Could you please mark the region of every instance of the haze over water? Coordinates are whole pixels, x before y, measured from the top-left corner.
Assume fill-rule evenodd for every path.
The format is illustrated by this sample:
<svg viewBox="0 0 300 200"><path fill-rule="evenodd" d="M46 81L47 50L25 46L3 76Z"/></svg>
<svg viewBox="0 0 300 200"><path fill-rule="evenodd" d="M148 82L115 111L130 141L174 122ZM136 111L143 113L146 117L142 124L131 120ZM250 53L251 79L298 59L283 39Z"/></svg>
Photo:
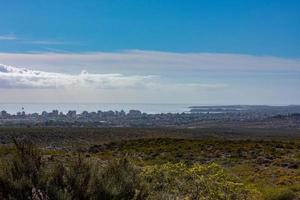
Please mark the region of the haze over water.
<svg viewBox="0 0 300 200"><path fill-rule="evenodd" d="M165 113L176 113L189 112L189 106L195 106L191 104L112 104L108 103L92 104L30 104L26 103L24 104L0 104L0 110L5 110L10 113L14 113L21 112L23 107L26 113L40 113L43 111L49 112L53 110L58 110L65 113L71 110L75 110L79 113L85 111L92 112L96 112L99 110L104 111L108 111L110 110L115 111L119 111L124 110L126 113L130 110L139 110L146 113L150 114Z"/></svg>

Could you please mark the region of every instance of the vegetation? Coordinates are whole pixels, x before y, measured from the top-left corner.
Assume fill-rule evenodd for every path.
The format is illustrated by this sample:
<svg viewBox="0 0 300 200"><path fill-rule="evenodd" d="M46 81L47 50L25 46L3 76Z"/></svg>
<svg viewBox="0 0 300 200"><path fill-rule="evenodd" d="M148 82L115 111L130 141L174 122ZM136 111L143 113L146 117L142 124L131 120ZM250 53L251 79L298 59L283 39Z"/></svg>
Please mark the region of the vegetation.
<svg viewBox="0 0 300 200"><path fill-rule="evenodd" d="M180 163L174 164L169 163L161 165L149 166L145 168L142 174L151 188L150 191L151 195L155 199L175 199L179 197L183 199L261 199L260 194L254 189L240 182L236 179L228 175L220 166L215 164L203 165L195 164L191 166L187 166L186 164Z"/></svg>
<svg viewBox="0 0 300 200"><path fill-rule="evenodd" d="M202 165L196 164L192 166L188 166L182 163L173 164L169 163L162 165L146 166L143 168L139 169L126 159L112 161L102 166L95 162L89 161L79 154L68 162L48 163L42 159L41 152L31 144L15 142L15 150L11 158L7 159L3 166L0 178L0 195L1 199L16 199L20 200L31 199L76 199L80 200L85 199L148 199L174 199L178 198L185 199L256 199L253 197L259 197L258 193L253 189L249 188L224 172L220 166L214 164L210 165Z"/></svg>
<svg viewBox="0 0 300 200"><path fill-rule="evenodd" d="M199 132L197 137L197 130L163 129L68 129L6 128L6 136L0 129L0 141L5 135L5 144L0 145L0 199L35 199L42 200L46 199L79 200L91 199L118 200L134 199L138 200L173 199L199 200L204 199L248 199L285 200L300 199L300 141L297 136L293 137L284 137L280 135L256 137L248 138L232 132L232 136L236 134L234 138L224 138L222 134L215 132L212 137L208 137L204 130ZM29 135L28 140L20 140L20 132L24 136ZM64 135L60 132L64 130L68 132ZM19 139L14 140L15 135Z"/></svg>

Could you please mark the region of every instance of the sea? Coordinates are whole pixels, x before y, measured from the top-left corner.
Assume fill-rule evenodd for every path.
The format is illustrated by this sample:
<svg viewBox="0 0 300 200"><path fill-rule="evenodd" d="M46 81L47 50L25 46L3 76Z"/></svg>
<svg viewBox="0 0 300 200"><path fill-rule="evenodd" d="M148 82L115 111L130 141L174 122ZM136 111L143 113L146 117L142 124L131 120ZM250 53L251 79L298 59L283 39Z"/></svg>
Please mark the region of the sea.
<svg viewBox="0 0 300 200"><path fill-rule="evenodd" d="M109 103L93 104L35 104L26 103L12 104L8 104L10 103L5 104L1 103L0 106L0 111L4 110L11 114L15 114L19 112L25 111L25 113L40 113L44 111L50 112L53 110L58 110L61 112L66 113L70 110L76 110L78 114L84 111L92 112L96 112L100 110L103 111L119 111L124 110L126 113L130 110L139 110L146 113L150 114L169 113L184 113L182 112L188 113L190 110L189 106L196 106L193 104L113 104Z"/></svg>

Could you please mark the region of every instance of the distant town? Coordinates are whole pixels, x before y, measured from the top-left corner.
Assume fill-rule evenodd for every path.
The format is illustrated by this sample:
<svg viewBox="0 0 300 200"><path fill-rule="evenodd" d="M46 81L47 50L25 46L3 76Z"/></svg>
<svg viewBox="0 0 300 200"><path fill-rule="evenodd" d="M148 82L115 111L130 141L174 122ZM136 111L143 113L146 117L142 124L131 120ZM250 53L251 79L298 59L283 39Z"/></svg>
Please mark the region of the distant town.
<svg viewBox="0 0 300 200"><path fill-rule="evenodd" d="M274 122L274 120L289 121L289 123L295 121L295 125L299 126L298 121L300 117L300 106L191 106L189 112L177 113L172 113L150 114L144 113L138 110L120 111L102 111L92 112L84 111L78 114L75 110L71 110L66 113L61 112L58 110L54 110L50 112L43 111L42 113L26 113L24 110L15 114L11 114L4 110L0 112L0 126L10 126L14 125L23 126L67 126L84 127L88 126L93 127L187 127L200 126L212 122L220 122L224 123L229 122Z"/></svg>

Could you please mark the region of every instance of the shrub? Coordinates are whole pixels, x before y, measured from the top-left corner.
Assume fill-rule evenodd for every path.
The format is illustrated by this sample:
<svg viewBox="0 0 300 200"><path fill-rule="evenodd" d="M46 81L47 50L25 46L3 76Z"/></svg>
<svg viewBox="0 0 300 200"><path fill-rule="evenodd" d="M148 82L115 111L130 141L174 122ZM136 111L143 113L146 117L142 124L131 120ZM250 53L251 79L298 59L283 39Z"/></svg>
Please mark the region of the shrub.
<svg viewBox="0 0 300 200"><path fill-rule="evenodd" d="M117 200L121 199L125 200L138 199L144 199L145 193L139 179L137 170L133 167L127 159L123 159L111 162L104 167L99 167L83 160L80 155L77 160L71 162L69 166L61 164L55 166L48 175L46 187L45 189L46 193L50 199L59 199L86 200L90 199L113 200Z"/></svg>
<svg viewBox="0 0 300 200"><path fill-rule="evenodd" d="M102 186L106 192L113 199L144 199L147 195L144 185L143 185L139 176L139 171L126 159L120 159L122 160L113 161L107 165L104 169L100 170L100 180L97 180L102 182Z"/></svg>
<svg viewBox="0 0 300 200"><path fill-rule="evenodd" d="M145 168L142 174L149 187L149 191L151 191L151 196L162 196L171 198L173 197L191 199L255 199L260 199L261 197L257 191L237 181L230 176L219 166L215 164L203 165L196 164L190 167L182 163L173 164L167 163L168 164L150 166Z"/></svg>
<svg viewBox="0 0 300 200"><path fill-rule="evenodd" d="M42 174L42 167L41 155L39 151L31 143L25 142L18 142L14 139L15 147L15 154L11 159L7 160L3 170L1 171L0 182L0 197L7 199L16 199L20 200L25 199L32 199L35 197L39 198L43 198L43 194L39 188L40 184L40 178Z"/></svg>
<svg viewBox="0 0 300 200"><path fill-rule="evenodd" d="M280 189L271 189L271 188L264 191L264 198L267 200L292 200L296 198L296 194L290 189L286 188Z"/></svg>
<svg viewBox="0 0 300 200"><path fill-rule="evenodd" d="M82 159L82 157L79 153L77 158L69 163L69 165L63 165L62 163L58 163L48 170L47 176L45 178L45 186L44 190L46 191L47 196L51 199L74 199L72 200L90 199L91 195L89 191L90 184L93 178L91 165L86 162Z"/></svg>
<svg viewBox="0 0 300 200"><path fill-rule="evenodd" d="M83 159L81 153L74 159L66 163L58 162L48 166L42 161L40 151L33 145L29 143L21 143L15 141L15 153L10 159L6 160L5 168L1 171L0 178L0 199L7 199L26 200L30 199L41 200L45 199L64 200L87 200L91 199L118 200L145 199L146 193L143 186L140 181L138 170L133 167L130 162L126 159L117 160L110 163L103 167L100 167Z"/></svg>

